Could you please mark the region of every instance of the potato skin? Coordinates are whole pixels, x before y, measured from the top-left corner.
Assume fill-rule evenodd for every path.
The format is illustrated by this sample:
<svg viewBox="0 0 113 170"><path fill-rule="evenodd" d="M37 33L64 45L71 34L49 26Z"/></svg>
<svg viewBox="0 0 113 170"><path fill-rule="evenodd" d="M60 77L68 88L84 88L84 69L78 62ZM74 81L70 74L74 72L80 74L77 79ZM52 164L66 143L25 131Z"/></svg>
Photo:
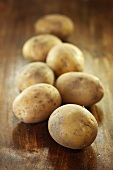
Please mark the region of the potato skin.
<svg viewBox="0 0 113 170"><path fill-rule="evenodd" d="M53 85L55 80L55 76L53 71L52 70L46 63L40 62L34 62L30 63L24 66L19 73L16 80L16 83L19 90L21 92L27 88L28 87L34 84L43 83L47 83Z"/></svg>
<svg viewBox="0 0 113 170"><path fill-rule="evenodd" d="M98 126L97 122L95 118L88 110L83 107L79 105L73 104L68 104L61 106L58 108L50 115L48 123L48 129L51 136L56 142L65 147L73 149L82 149L92 144L95 139L97 135L98 130Z"/></svg>
<svg viewBox="0 0 113 170"><path fill-rule="evenodd" d="M38 34L42 34L47 33L52 34L58 36L60 39L65 40L66 40L68 36L69 36L73 33L74 27L74 23L68 16L59 14L50 14L46 15L42 17L37 20L34 26L35 28L35 32Z"/></svg>
<svg viewBox="0 0 113 170"><path fill-rule="evenodd" d="M46 59L46 63L50 66L55 73L55 74L57 77L64 73L72 71L78 71L76 72L83 71L84 67L84 56L82 52L79 48L72 44L68 43L62 43L57 45L52 48L51 49L48 54Z"/></svg>
<svg viewBox="0 0 113 170"><path fill-rule="evenodd" d="M102 84L98 78L97 77L87 73L79 72L70 72L60 75L56 81L55 86L59 91L62 97L63 103L71 103L78 104L82 106L86 106L87 107L92 105L100 101L102 98L104 94L104 89Z"/></svg>
<svg viewBox="0 0 113 170"><path fill-rule="evenodd" d="M40 83L40 84L33 85L24 90L21 94L16 97L13 103L13 111L16 117L22 121L26 123L35 123L40 122L46 120L55 109L61 105L61 98L60 94L57 89L53 86L49 84L44 83Z"/></svg>
<svg viewBox="0 0 113 170"><path fill-rule="evenodd" d="M62 43L62 41L57 37L53 35L47 34L41 34L43 35L38 35L30 38L25 42L22 49L22 53L25 59L29 60L30 61L40 61L44 62L46 59L47 54L52 47L60 43Z"/></svg>

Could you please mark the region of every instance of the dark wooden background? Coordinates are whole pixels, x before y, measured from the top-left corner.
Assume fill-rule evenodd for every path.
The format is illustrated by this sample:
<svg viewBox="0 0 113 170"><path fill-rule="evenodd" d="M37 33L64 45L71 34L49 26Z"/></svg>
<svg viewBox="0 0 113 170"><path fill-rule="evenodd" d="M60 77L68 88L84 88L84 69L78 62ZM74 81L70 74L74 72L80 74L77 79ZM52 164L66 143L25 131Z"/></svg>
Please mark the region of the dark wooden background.
<svg viewBox="0 0 113 170"><path fill-rule="evenodd" d="M113 170L113 1L107 0L57 0L0 0L0 170ZM97 104L89 108L92 113L98 121L99 127L98 136L93 144L85 149L81 150L73 150L62 147L52 140L47 129L47 121L37 124L25 124L20 122L13 114L12 109L12 105L14 98L19 94L15 82L15 78L22 66L28 63L23 57L21 51L23 45L26 40L35 34L34 29L34 24L37 19L43 15L48 14L49 13L60 13L69 16L75 22L75 29L73 35L68 38L68 42L72 43L79 47L83 52L85 56L85 72L90 73L99 77L103 84L105 89L105 94L103 99Z"/></svg>

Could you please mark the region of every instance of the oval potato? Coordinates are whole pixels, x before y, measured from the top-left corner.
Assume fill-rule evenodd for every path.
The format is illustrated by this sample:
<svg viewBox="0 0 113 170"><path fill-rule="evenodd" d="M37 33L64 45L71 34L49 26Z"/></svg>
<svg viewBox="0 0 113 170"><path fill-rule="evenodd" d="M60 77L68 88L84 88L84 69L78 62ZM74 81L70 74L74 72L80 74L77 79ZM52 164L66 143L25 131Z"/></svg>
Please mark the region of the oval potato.
<svg viewBox="0 0 113 170"><path fill-rule="evenodd" d="M61 14L49 14L47 15L46 15L38 19L35 24L35 32L38 34L42 34L46 33L53 34L57 36L63 40L67 39L67 37L71 35L73 33L74 27L74 23L68 16Z"/></svg>
<svg viewBox="0 0 113 170"><path fill-rule="evenodd" d="M81 106L74 104L68 104L58 108L50 115L48 123L48 129L51 136L56 142L65 147L73 149L81 149L86 147L92 144L95 139L97 135L98 129L98 125L96 120L94 116L86 109Z"/></svg>
<svg viewBox="0 0 113 170"><path fill-rule="evenodd" d="M64 73L72 71L75 71L80 72L78 71L83 71L84 65L84 57L82 52L79 48L72 44L68 43L62 43L57 45L52 48L51 49L48 54L46 59L46 63L50 66L55 73L57 77Z"/></svg>
<svg viewBox="0 0 113 170"><path fill-rule="evenodd" d="M62 41L57 37L53 35L47 34L41 34L43 35L39 35L32 37L25 42L22 49L22 53L25 59L29 60L30 61L40 61L44 62L46 59L47 54L52 47L60 43L62 43Z"/></svg>
<svg viewBox="0 0 113 170"><path fill-rule="evenodd" d="M19 73L17 77L16 82L18 88L20 92L24 90L28 87L34 84L43 83L47 83L53 85L55 80L54 72L52 70L46 63L40 62L32 62L34 63L30 63L24 66Z"/></svg>
<svg viewBox="0 0 113 170"><path fill-rule="evenodd" d="M55 86L59 91L62 97L63 101L63 103L71 103L78 104L82 106L86 106L87 107L92 105L96 103L101 100L104 94L104 91L103 86L99 79L97 77L87 73L79 72L70 72L63 74L57 78Z"/></svg>
<svg viewBox="0 0 113 170"><path fill-rule="evenodd" d="M33 85L24 90L21 94L16 97L13 103L13 111L16 117L22 121L26 123L35 123L40 122L46 120L55 109L61 105L61 98L60 94L57 89L53 86L49 84L44 83L40 83L40 84Z"/></svg>

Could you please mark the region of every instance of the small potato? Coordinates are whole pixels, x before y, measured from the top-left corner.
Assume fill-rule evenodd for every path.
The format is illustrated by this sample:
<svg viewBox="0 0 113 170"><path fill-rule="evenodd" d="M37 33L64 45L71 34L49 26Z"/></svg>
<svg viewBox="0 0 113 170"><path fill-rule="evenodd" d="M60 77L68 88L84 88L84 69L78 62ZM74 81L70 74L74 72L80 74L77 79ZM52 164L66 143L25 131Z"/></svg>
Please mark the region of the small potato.
<svg viewBox="0 0 113 170"><path fill-rule="evenodd" d="M98 129L98 125L96 120L94 116L86 109L81 106L74 104L66 104L68 105L64 105L58 108L50 115L48 123L48 129L51 136L56 142L65 147L73 149L81 149L86 147L93 143L97 135Z"/></svg>
<svg viewBox="0 0 113 170"><path fill-rule="evenodd" d="M67 37L71 35L73 32L74 28L74 24L73 22L68 16L60 14L48 14L50 15L46 15L38 19L35 24L35 31L37 34L48 33L53 34L57 36L63 40L67 39Z"/></svg>
<svg viewBox="0 0 113 170"><path fill-rule="evenodd" d="M53 35L47 34L43 34L41 35L35 36L27 40L24 45L22 51L22 55L23 53L24 58L30 61L40 61L44 62L46 59L47 54L52 47L60 43L62 43L62 41L57 37Z"/></svg>
<svg viewBox="0 0 113 170"><path fill-rule="evenodd" d="M57 77L64 73L72 71L78 71L76 72L83 71L84 65L84 58L83 54L80 49L75 46L75 45L68 43L62 43L57 45L52 48L51 49L48 54L46 59L46 63L50 66L55 73Z"/></svg>
<svg viewBox="0 0 113 170"><path fill-rule="evenodd" d="M55 109L61 105L61 97L58 91L54 86L53 86L49 84L41 83L39 84L33 85L24 90L21 94L16 97L13 103L13 111L16 117L22 121L26 123L35 123L40 122L46 120Z"/></svg>
<svg viewBox="0 0 113 170"><path fill-rule="evenodd" d="M16 83L17 81L17 86L20 92L27 88L28 87L34 84L43 83L45 83L52 84L53 86L55 78L54 73L51 69L46 63L40 62L32 62L34 63L30 63L26 65L25 65L19 73L17 77Z"/></svg>
<svg viewBox="0 0 113 170"><path fill-rule="evenodd" d="M63 103L71 103L78 104L82 106L86 106L87 107L92 105L96 103L101 100L104 94L104 91L103 86L99 79L97 77L90 74L85 73L81 72L68 72L70 73L61 74L63 75L59 76L57 80L55 85L56 87L59 91L62 97L63 101Z"/></svg>

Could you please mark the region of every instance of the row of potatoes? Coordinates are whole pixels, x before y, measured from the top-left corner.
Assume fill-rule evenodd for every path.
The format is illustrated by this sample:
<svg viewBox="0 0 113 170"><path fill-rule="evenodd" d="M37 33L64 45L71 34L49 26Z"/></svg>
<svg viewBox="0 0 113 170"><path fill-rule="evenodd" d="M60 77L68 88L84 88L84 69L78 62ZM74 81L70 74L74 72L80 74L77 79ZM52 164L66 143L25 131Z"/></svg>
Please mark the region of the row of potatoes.
<svg viewBox="0 0 113 170"><path fill-rule="evenodd" d="M85 58L81 50L72 43L66 43L66 39L71 35L74 29L74 24L72 20L68 17L64 15L58 14L51 14L41 17L35 24L35 30L38 35L35 36L27 40L24 45L22 51L24 58L30 61L30 63L24 66L19 73L16 80L17 86L21 93L16 97L13 103L13 111L17 118L26 123L37 123L48 119L48 129L51 136L56 142L65 147L73 149L81 149L86 147L90 145L95 139L97 135L98 129L98 124L95 118L85 107L88 107L100 101L104 95L104 91L103 86L99 79L93 75L83 72L84 66L84 60Z"/></svg>

